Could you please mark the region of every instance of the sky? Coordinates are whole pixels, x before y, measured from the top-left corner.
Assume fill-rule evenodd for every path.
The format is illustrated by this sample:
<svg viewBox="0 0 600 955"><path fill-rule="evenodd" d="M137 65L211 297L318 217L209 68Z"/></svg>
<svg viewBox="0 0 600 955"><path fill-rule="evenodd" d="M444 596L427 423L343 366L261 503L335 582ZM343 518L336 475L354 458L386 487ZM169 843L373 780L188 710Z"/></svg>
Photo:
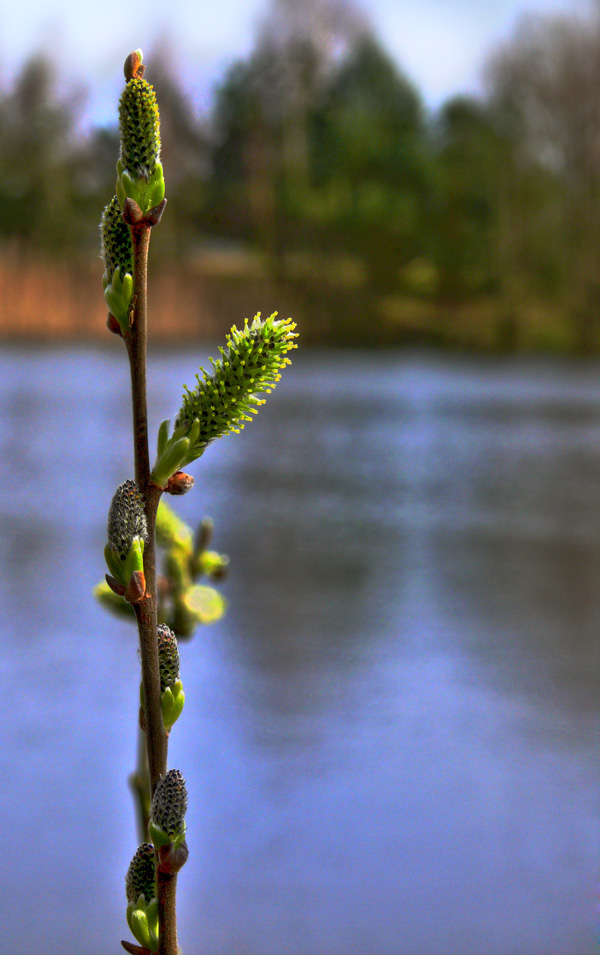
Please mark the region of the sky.
<svg viewBox="0 0 600 955"><path fill-rule="evenodd" d="M89 5L79 0L25 0L8 8L8 0L4 0L0 44L0 83L8 85L24 59L33 52L46 51L60 60L65 76L79 78L92 88L86 108L87 119L98 124L115 122L115 104L122 84L122 63L129 50L141 47L147 56L158 42L166 43L183 61L183 84L200 111L208 109L212 90L229 63L250 51L258 23L265 14L269 0L224 0L203 4L197 0L147 0L142 4L120 0L105 0ZM591 0L451 0L359 0L383 44L420 91L428 106L434 109L452 94L479 92L481 67L491 48L508 37L525 11L546 14L559 12L578 13L590 9Z"/></svg>

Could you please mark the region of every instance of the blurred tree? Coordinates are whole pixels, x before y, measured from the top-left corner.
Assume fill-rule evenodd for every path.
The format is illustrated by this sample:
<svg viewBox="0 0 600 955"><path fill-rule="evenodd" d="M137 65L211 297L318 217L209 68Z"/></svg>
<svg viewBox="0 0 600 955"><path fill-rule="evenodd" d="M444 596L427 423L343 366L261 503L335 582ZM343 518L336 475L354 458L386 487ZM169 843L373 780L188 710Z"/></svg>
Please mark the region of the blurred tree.
<svg viewBox="0 0 600 955"><path fill-rule="evenodd" d="M75 151L78 113L84 95L82 88L72 88L60 96L56 67L45 57L37 54L26 62L16 80L12 91L0 104L0 232L4 235L52 248L63 248L74 240L77 228L73 215L73 184L70 179L68 164Z"/></svg>
<svg viewBox="0 0 600 955"><path fill-rule="evenodd" d="M554 224L560 256L559 266L568 309L576 322L580 346L584 350L590 347L597 333L596 315L600 299L600 250L596 240L600 203L600 26L598 13L594 12L589 18L562 17L525 17L511 39L492 56L487 68L488 104L496 127L512 142L519 169L543 172L547 181L552 177L556 184L545 210ZM529 208L528 220L543 243L547 242L539 210Z"/></svg>
<svg viewBox="0 0 600 955"><path fill-rule="evenodd" d="M436 192L434 206L435 261L438 269L438 291L443 301L456 302L492 284L497 261L493 232L497 210L498 176L504 162L512 157L503 155L496 133L482 104L475 100L458 97L443 105L436 127L437 157Z"/></svg>
<svg viewBox="0 0 600 955"><path fill-rule="evenodd" d="M518 346L519 312L530 294L543 295L556 292L558 250L554 241L557 185L553 175L537 163L522 163L515 140L498 124L489 105L459 96L445 104L440 115L437 128L437 195L435 205L436 262L439 276L439 293L442 301L457 303L476 295L491 294L499 298L498 344L504 348Z"/></svg>
<svg viewBox="0 0 600 955"><path fill-rule="evenodd" d="M213 223L219 228L253 238L280 270L283 250L297 249L344 252L358 256L365 264L370 286L381 291L398 283L400 267L426 248L425 215L431 178L423 107L416 91L395 66L356 9L349 3L315 1L305 5L276 0L250 60L233 65L218 92L214 111L213 192Z"/></svg>
<svg viewBox="0 0 600 955"><path fill-rule="evenodd" d="M233 64L218 91L213 116L213 172L212 223L219 230L237 229L239 235L253 237L264 251L268 252L277 270L281 268L281 249L295 232L289 228L290 210L302 205L311 181L311 121L314 111L320 107L326 84L339 58L356 40L364 28L364 17L346 0L312 0L301 5L286 0L274 0L259 32L255 49L249 60Z"/></svg>
<svg viewBox="0 0 600 955"><path fill-rule="evenodd" d="M277 65L277 83L265 91L271 98L271 113L280 112L283 140L283 160L288 190L304 192L309 184L309 116L319 103L330 76L341 59L349 53L369 29L367 19L360 9L348 0L306 0L302 5L292 0L273 0L259 32L258 47L270 62Z"/></svg>
<svg viewBox="0 0 600 955"><path fill-rule="evenodd" d="M331 80L326 101L315 117L315 133L313 140L314 189L309 211L320 218L326 232L333 230L336 245L358 255L365 261L371 287L382 290L397 284L401 267L427 250L426 212L431 184L431 172L423 108L420 97L371 33L364 33L342 60ZM322 236L327 243L332 236Z"/></svg>
<svg viewBox="0 0 600 955"><path fill-rule="evenodd" d="M270 247L272 243L274 212L274 171L278 164L278 125L270 114L264 92L265 68L270 64L256 51L249 61L236 63L230 68L217 92L212 121L213 137L211 190L209 212L211 225L217 233L245 238L255 237L263 247Z"/></svg>

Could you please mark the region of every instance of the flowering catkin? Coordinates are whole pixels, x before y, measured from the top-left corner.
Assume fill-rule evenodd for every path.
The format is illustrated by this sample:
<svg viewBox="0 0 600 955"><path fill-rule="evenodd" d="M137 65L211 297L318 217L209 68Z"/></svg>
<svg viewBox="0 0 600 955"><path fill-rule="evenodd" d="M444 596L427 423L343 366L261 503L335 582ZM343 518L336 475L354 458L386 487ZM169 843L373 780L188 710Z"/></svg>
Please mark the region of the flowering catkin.
<svg viewBox="0 0 600 955"><path fill-rule="evenodd" d="M201 368L202 377L198 376L196 388L191 391L186 387L182 405L175 423L176 430L179 426L191 426L196 418L200 421L200 429L189 460L198 457L210 442L224 435L241 430L264 400L256 396L263 393L269 393L279 380L281 371L290 361L286 354L296 347L295 325L290 319L276 320L276 312L263 322L258 314L250 325L246 319L243 330L239 330L234 326L227 338L227 349L220 348L221 360L211 360L214 372L210 375Z"/></svg>
<svg viewBox="0 0 600 955"><path fill-rule="evenodd" d="M129 171L134 178L143 176L148 177L152 175L159 160L161 146L159 113L154 89L146 80L134 76L126 85L120 99L119 110L121 141L121 160L123 167Z"/></svg>

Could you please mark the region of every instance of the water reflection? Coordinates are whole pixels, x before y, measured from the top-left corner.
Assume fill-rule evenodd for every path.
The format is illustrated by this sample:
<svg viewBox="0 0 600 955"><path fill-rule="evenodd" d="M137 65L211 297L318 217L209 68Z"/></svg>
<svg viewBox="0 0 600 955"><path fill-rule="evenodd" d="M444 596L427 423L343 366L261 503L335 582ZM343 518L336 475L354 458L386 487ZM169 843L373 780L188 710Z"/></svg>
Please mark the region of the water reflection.
<svg viewBox="0 0 600 955"><path fill-rule="evenodd" d="M600 533L600 392L596 366L508 365L421 356L301 354L271 401L244 434L206 452L195 492L180 503L191 522L207 511L215 518L218 547L232 555L228 617L182 649L188 703L172 740L171 763L182 767L190 786L190 861L181 880L183 950L216 955L471 955L568 955L593 952L592 895L597 872L598 721L597 717ZM134 847L132 811L124 781L134 758L137 665L132 630L105 617L88 595L100 573L106 508L115 485L130 474L126 373L116 352L54 352L52 377L44 354L10 351L1 358L5 414L1 424L3 482L12 489L2 506L5 686L20 686L18 717L6 705L3 739L8 764L20 766L19 779L4 778L5 806L12 829L36 846L38 865L33 875L22 847L9 849L11 906L2 913L7 947L16 955L41 947L81 952L77 933L84 929L92 950L106 951L125 929L121 881ZM173 412L181 380L192 380L196 365L189 354L153 355L151 404L156 422ZM15 913L33 896L45 914L36 928ZM56 853L67 838L75 872ZM25 471L17 486L10 479L19 454ZM94 841L93 858L79 852L82 839ZM54 909L43 890L52 871ZM117 849L105 833L112 826L119 833Z"/></svg>

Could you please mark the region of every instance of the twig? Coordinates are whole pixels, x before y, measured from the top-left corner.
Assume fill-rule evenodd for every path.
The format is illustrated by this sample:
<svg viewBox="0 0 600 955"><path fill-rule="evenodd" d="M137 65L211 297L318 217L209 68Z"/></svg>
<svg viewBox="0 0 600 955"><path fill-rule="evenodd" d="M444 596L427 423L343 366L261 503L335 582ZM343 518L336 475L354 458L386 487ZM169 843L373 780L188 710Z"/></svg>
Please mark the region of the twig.
<svg viewBox="0 0 600 955"><path fill-rule="evenodd" d="M151 228L160 218L164 204L144 217L136 203L127 199L123 217L130 227L134 254L133 305L129 331L124 335L130 363L133 415L135 468L136 481L144 498L148 537L144 552L144 568L146 591L142 599L134 604L139 634L143 691L145 704L145 730L151 795L159 780L167 772L167 740L162 717L157 630L156 531L156 513L163 490L150 479L146 385L147 318L147 263ZM157 890L159 917L159 955L177 955L176 904L176 876L162 871L157 870Z"/></svg>

